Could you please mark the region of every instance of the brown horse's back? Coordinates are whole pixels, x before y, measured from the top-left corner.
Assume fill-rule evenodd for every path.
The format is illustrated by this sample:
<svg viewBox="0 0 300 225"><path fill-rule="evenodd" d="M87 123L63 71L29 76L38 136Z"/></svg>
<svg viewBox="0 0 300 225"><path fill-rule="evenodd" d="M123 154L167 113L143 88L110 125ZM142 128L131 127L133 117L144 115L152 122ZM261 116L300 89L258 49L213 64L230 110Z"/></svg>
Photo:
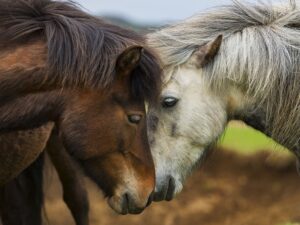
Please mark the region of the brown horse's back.
<svg viewBox="0 0 300 225"><path fill-rule="evenodd" d="M31 130L13 132L5 133L0 134L0 160L1 164L0 171L0 187L6 183L21 173L23 169L28 167L31 163L35 161L46 145L50 135L53 128L53 123L48 123L47 125Z"/></svg>

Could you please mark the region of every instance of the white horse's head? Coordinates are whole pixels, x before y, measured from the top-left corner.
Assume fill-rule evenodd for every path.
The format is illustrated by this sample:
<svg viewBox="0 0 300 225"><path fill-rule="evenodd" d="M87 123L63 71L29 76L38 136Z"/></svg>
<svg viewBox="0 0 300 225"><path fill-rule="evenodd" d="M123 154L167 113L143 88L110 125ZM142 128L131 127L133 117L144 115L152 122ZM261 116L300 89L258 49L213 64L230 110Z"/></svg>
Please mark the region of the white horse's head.
<svg viewBox="0 0 300 225"><path fill-rule="evenodd" d="M208 146L215 142L223 131L228 119L240 119L274 139L300 156L300 97L299 93L300 81L299 77L300 53L300 19L294 15L300 15L300 10L295 1L291 0L286 4L278 6L270 4L249 4L242 1L235 1L231 4L202 13L148 35L148 43L158 51L165 67L166 80L161 95L160 105L151 107L149 111L149 133L153 155L155 161L157 178L155 200L172 199L182 188L184 180L191 170L206 154Z"/></svg>
<svg viewBox="0 0 300 225"><path fill-rule="evenodd" d="M165 75L169 78L162 90L160 98L160 105L149 108L149 134L151 147L156 167L156 187L155 200L170 200L182 189L184 180L193 168L204 157L207 147L217 139L224 129L227 120L226 105L224 100L227 96L217 95L210 90L208 83L201 74L201 68L211 61L218 52L222 39L221 35L217 39L200 48L190 58L184 65L170 71L167 70Z"/></svg>

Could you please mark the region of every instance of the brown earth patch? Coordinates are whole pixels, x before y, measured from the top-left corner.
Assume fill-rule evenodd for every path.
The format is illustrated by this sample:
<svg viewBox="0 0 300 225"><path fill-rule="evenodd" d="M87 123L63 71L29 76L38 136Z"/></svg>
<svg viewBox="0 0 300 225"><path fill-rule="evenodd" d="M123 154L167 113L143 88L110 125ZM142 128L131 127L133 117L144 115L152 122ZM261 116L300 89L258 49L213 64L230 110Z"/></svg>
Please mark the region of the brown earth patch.
<svg viewBox="0 0 300 225"><path fill-rule="evenodd" d="M270 152L261 152L255 155L250 156L238 155L230 151L217 150L212 155L203 168L197 170L188 180L182 193L178 195L176 199L170 202L151 203L153 204L140 215L120 216L113 212L108 206L102 196L100 191L89 181L87 185L89 192L91 212L90 213L90 221L91 225L115 225L119 224L126 225L194 225L202 224L207 225L279 225L288 222L300 222L300 178L295 169L295 163L293 159L289 158L280 159L277 163L270 159ZM55 174L47 183L47 190L46 211L49 222L53 225L69 225L74 224L73 220L68 210L61 199L61 189Z"/></svg>

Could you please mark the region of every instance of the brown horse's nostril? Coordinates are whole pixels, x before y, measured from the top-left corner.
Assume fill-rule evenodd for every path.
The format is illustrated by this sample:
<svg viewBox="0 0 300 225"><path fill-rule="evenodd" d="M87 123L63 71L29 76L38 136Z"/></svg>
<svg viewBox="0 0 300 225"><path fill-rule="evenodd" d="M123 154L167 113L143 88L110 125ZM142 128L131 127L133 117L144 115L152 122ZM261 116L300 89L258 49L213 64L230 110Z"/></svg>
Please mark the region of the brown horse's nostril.
<svg viewBox="0 0 300 225"><path fill-rule="evenodd" d="M152 192L149 197L147 202L146 207L147 207L152 203L154 196L154 192Z"/></svg>
<svg viewBox="0 0 300 225"><path fill-rule="evenodd" d="M144 209L144 207L141 207L143 208L137 206L132 198L132 197L129 193L125 193L122 198L122 213L120 214L125 215L129 213L132 214L137 214L141 213Z"/></svg>
<svg viewBox="0 0 300 225"><path fill-rule="evenodd" d="M129 208L129 196L126 192L122 197L122 210L121 214L124 215L128 214Z"/></svg>

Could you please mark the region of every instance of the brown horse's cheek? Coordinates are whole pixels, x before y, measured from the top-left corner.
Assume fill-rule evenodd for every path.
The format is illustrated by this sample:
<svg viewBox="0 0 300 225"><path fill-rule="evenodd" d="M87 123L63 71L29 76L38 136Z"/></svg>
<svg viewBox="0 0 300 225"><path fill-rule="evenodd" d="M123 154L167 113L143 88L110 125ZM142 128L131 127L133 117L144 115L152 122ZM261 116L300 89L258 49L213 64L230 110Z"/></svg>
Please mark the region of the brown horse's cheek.
<svg viewBox="0 0 300 225"><path fill-rule="evenodd" d="M126 169L125 161L121 153L114 152L103 155L103 157L99 157L86 160L83 163L85 170L87 175L93 179L104 192L106 196L111 196L115 194L116 188L124 183L123 177L123 173Z"/></svg>

